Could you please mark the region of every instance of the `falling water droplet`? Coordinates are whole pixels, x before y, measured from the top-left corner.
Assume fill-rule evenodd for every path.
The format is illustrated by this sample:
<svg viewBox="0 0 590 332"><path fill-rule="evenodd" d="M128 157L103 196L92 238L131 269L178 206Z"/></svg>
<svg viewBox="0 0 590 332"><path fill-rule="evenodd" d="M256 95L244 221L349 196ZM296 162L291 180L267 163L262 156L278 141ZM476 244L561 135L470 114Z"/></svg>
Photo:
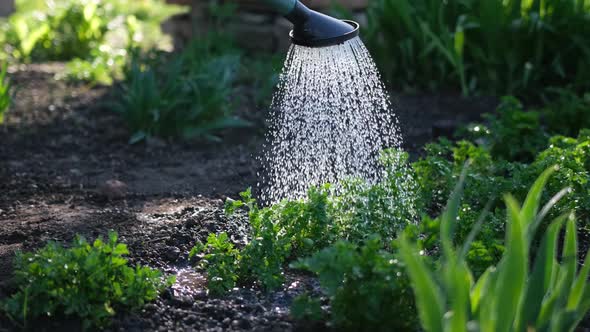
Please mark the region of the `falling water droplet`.
<svg viewBox="0 0 590 332"><path fill-rule="evenodd" d="M392 147L400 148L402 141L397 120L388 94L381 80L377 69L369 53L358 37L339 45L319 48L313 48L295 45L291 46L281 76L278 91L273 98L265 151L260 158L263 166L259 188L262 202L275 203L283 199L298 199L304 197L309 187L329 183L336 184L349 177L361 178L371 184L377 181L384 175L378 159L381 150Z"/></svg>

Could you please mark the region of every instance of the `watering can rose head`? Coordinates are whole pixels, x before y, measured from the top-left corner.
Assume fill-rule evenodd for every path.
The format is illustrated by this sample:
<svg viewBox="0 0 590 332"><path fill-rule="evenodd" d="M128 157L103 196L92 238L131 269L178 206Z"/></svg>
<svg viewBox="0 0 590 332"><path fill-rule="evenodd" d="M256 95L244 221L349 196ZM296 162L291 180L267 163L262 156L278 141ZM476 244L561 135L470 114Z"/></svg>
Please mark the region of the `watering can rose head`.
<svg viewBox="0 0 590 332"><path fill-rule="evenodd" d="M298 0L264 0L268 4L294 24L293 29L290 34L291 40L298 45L312 47L323 47L337 45L358 36L359 32L359 24L353 21L340 20L312 10L308 8Z"/></svg>

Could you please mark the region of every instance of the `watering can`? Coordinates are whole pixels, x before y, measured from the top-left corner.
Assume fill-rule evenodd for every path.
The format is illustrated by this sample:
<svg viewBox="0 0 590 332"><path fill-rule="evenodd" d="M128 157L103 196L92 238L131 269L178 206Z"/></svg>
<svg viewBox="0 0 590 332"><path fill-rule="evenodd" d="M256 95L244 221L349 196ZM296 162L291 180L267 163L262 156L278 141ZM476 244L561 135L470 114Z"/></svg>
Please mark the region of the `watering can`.
<svg viewBox="0 0 590 332"><path fill-rule="evenodd" d="M353 21L337 19L310 9L298 0L262 0L277 12L287 18L294 26L290 34L291 39L294 44L311 47L322 47L338 45L359 35L359 24Z"/></svg>

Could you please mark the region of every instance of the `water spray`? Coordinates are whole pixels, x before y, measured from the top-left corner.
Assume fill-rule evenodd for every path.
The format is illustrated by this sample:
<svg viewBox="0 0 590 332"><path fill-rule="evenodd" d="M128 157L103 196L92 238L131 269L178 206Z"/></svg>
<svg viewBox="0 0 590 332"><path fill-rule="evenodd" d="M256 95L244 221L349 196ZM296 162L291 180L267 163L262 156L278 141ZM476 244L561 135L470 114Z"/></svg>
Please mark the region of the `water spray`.
<svg viewBox="0 0 590 332"><path fill-rule="evenodd" d="M338 45L358 36L359 32L359 23L348 20L340 20L310 9L297 0L265 0L271 7L279 13L285 16L294 26L290 34L291 39L294 44L309 47L322 47Z"/></svg>
<svg viewBox="0 0 590 332"><path fill-rule="evenodd" d="M310 187L329 183L331 192L338 193L351 182L365 186L377 183L387 175L379 160L381 151L388 148L400 149L402 140L396 116L387 91L381 80L376 66L359 36L359 24L352 21L340 20L311 10L297 0L264 0L269 6L292 22L293 26L290 36L292 41L271 106L263 151L259 157L262 167L258 175L259 200L265 204L273 204L285 199L303 199ZM405 197L406 187L400 183L395 192L391 192L391 205L404 201L404 207L413 205ZM388 167L388 171L396 171L397 167L404 167L402 162ZM397 207L391 206L391 212Z"/></svg>

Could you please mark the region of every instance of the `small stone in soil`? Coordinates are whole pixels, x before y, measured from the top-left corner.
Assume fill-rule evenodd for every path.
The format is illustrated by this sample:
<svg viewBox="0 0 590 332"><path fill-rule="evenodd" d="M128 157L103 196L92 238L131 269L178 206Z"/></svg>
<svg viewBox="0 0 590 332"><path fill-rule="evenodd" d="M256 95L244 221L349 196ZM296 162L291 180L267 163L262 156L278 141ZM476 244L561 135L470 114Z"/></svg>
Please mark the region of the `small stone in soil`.
<svg viewBox="0 0 590 332"><path fill-rule="evenodd" d="M128 188L127 184L121 181L112 179L106 181L99 186L98 192L103 196L109 199L109 200L125 198L127 194Z"/></svg>
<svg viewBox="0 0 590 332"><path fill-rule="evenodd" d="M180 254L180 250L178 247L174 247L174 246L172 247L168 247L165 253L166 258L171 261L176 261L178 257Z"/></svg>
<svg viewBox="0 0 590 332"><path fill-rule="evenodd" d="M192 324L196 322L197 320L197 319L196 315L191 315L193 314L189 315L184 319L184 322L187 324Z"/></svg>

